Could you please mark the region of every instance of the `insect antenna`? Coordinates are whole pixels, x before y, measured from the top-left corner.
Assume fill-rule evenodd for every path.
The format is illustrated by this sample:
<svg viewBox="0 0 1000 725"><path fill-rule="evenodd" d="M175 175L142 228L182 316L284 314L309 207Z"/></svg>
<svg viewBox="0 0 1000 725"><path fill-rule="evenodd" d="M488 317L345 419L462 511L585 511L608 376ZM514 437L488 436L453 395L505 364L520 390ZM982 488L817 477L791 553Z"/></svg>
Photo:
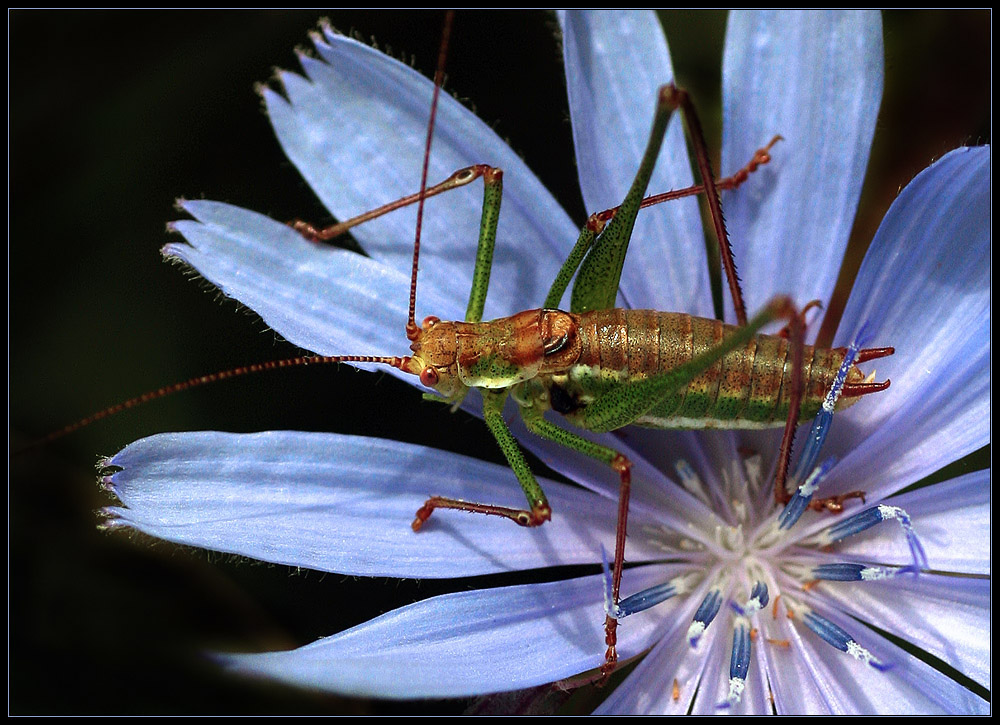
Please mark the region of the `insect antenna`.
<svg viewBox="0 0 1000 725"><path fill-rule="evenodd" d="M154 390L121 402L91 414L73 423L51 433L16 450L16 454L50 443L105 418L154 400L193 388L237 377L278 369L321 364L357 363L384 364L404 370L410 357L383 356L343 355L345 356L300 356L242 366L195 377Z"/></svg>
<svg viewBox="0 0 1000 725"><path fill-rule="evenodd" d="M415 320L415 303L421 231L429 168L430 154L438 102L444 75L444 70L454 13L452 9L446 12L442 34L434 80L434 87L423 162L415 231L415 237L411 276L408 318L406 327L408 340L416 340L420 334L420 329Z"/></svg>

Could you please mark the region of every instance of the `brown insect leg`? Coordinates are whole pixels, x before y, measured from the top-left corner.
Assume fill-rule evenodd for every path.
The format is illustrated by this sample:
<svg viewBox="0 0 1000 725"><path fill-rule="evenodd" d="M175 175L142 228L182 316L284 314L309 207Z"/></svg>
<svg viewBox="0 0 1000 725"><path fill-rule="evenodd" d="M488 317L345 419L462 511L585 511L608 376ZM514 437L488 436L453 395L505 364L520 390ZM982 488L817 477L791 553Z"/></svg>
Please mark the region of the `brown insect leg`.
<svg viewBox="0 0 1000 725"><path fill-rule="evenodd" d="M666 100L682 112L694 150L720 249L720 255L729 285L738 324L743 327L747 322L745 305L722 211L720 198L714 179L703 131L698 117L688 93L670 83L667 88Z"/></svg>
<svg viewBox="0 0 1000 725"><path fill-rule="evenodd" d="M612 572L612 606L618 603L623 569L631 482L631 463L625 455L618 454L611 464L613 469L619 473L620 481L618 516L616 535L615 557ZM601 668L602 682L606 681L617 666L617 628L618 620L607 614L605 625L605 640L607 647L604 663Z"/></svg>
<svg viewBox="0 0 1000 725"><path fill-rule="evenodd" d="M716 181L715 186L718 191L735 189L740 186L761 166L771 162L770 150L773 145L783 138L776 135L766 146L758 149L748 163L734 174ZM700 184L648 196L641 201L640 208L645 208L665 202L705 193L705 185ZM588 221L588 226L592 226L598 234L603 228L617 213L620 207L614 207L591 215Z"/></svg>
<svg viewBox="0 0 1000 725"><path fill-rule="evenodd" d="M308 240L317 243L326 243L354 227L400 208L408 206L419 201L468 184L484 175L491 167L484 165L474 165L457 171L443 181L426 189L424 193L411 194L342 222L320 229L303 220L294 220L289 225Z"/></svg>
<svg viewBox="0 0 1000 725"><path fill-rule="evenodd" d="M440 508L453 509L507 518L522 526L529 527L538 526L551 519L551 508L546 501L537 501L530 511L521 509L470 502L437 496L431 496L417 512L411 526L415 533L419 531L435 509Z"/></svg>
<svg viewBox="0 0 1000 725"><path fill-rule="evenodd" d="M820 512L825 511L836 514L843 512L843 502L849 499L858 498L865 504L865 491L856 490L850 492L833 496L818 500L814 500L809 503L809 509Z"/></svg>
<svg viewBox="0 0 1000 725"><path fill-rule="evenodd" d="M780 505L787 504L791 497L785 486L795 433L799 418L803 388L804 328L803 313L792 312L788 325L792 354L792 385L789 411L782 437L774 484L774 499Z"/></svg>

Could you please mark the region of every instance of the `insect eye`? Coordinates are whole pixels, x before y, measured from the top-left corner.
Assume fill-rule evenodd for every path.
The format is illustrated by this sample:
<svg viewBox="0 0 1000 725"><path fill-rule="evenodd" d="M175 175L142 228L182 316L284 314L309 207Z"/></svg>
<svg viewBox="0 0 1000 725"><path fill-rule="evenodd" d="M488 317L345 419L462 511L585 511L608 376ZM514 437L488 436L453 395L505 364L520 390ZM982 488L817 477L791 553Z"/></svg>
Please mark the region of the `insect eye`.
<svg viewBox="0 0 1000 725"><path fill-rule="evenodd" d="M434 387L439 381L439 373L432 367L428 366L423 369L420 374L420 380L422 384L428 387Z"/></svg>
<svg viewBox="0 0 1000 725"><path fill-rule="evenodd" d="M423 321L421 327L425 329L435 324L441 320L435 316L426 316Z"/></svg>

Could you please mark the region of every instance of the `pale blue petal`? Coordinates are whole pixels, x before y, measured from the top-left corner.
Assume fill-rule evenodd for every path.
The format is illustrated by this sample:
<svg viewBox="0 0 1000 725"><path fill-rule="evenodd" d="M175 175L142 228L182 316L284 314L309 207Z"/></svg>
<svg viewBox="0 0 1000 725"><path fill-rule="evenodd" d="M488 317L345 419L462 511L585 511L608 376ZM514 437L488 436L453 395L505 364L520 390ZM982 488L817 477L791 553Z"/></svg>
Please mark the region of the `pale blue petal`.
<svg viewBox="0 0 1000 725"><path fill-rule="evenodd" d="M438 510L418 534L409 528L415 514L430 494L523 507L524 498L509 468L414 445L378 439L328 434L278 431L245 435L212 432L163 434L136 441L108 462L123 468L106 481L122 506L110 508L112 526L127 526L170 541L292 566L357 575L443 578L600 561L600 546L614 540L615 503L584 491L549 481L543 483L554 510L553 521L528 531L504 519ZM638 540L629 550L630 561L661 557L660 552Z"/></svg>
<svg viewBox="0 0 1000 725"><path fill-rule="evenodd" d="M878 500L989 443L990 269L990 236L989 147L953 151L916 177L893 203L864 261L847 306L837 339L841 344L852 338L866 321L870 323L873 346L893 345L896 354L863 367L877 369L879 379L890 378L893 385L888 391L863 398L835 422L828 443L828 452L843 455L831 492L861 488Z"/></svg>
<svg viewBox="0 0 1000 725"><path fill-rule="evenodd" d="M767 695L759 654L759 643L751 644L752 653L744 691L740 701L727 708L719 708L722 704L727 702L729 691L729 680L733 633L732 619L729 613L721 613L712 627L718 627L713 636L718 641L707 657L702 681L695 699L691 714L696 715L716 715L727 712L739 715L760 715L771 714L771 707Z"/></svg>
<svg viewBox="0 0 1000 725"><path fill-rule="evenodd" d="M802 634L793 639L790 653L806 667L796 667L788 671L814 678L827 694L834 714L983 714L989 711L989 703L946 676L868 628L812 601L817 612L847 631L863 646L882 662L891 665L891 669L882 672L835 649L804 627L795 631Z"/></svg>
<svg viewBox="0 0 1000 725"><path fill-rule="evenodd" d="M219 656L224 665L237 672L282 680L299 686L353 695L399 699L457 697L521 689L573 676L601 665L605 648L602 576L593 576L573 580L463 592L436 597L395 610L344 632L288 652ZM628 658L653 645L659 618L636 616L619 629L619 653ZM656 566L630 570L631 580L641 589L677 575L676 567Z"/></svg>
<svg viewBox="0 0 1000 725"><path fill-rule="evenodd" d="M812 634L800 629L801 624L794 625L781 611L777 619L772 619L770 613L765 612L765 628L762 633L766 637L778 640L788 640L791 644L790 649L768 646L764 656L767 661L769 679L774 698L775 711L780 715L826 715L837 711L830 699L834 697L822 680L817 680L811 671L810 664L816 653L801 646L800 637ZM827 654L832 657L841 654L831 649ZM775 595L781 590L775 588ZM754 651L765 649L761 647Z"/></svg>
<svg viewBox="0 0 1000 725"><path fill-rule="evenodd" d="M991 628L990 594L991 586L989 579L923 574L916 578L905 575L882 581L828 584L816 588L816 596L835 601L842 611L902 638L914 645L931 653L984 686L989 687L991 672L991 648L989 638L983 635Z"/></svg>
<svg viewBox="0 0 1000 725"><path fill-rule="evenodd" d="M669 619L665 619L658 634L658 642L649 654L642 659L628 676L595 710L594 715L629 715L686 714L699 688L706 661L723 638L706 635L695 649L687 645L686 632L696 611L708 588L705 583L699 589L685 596L683 604ZM677 700L673 700L673 682L675 678L678 684L679 696ZM623 626L629 625L627 619Z"/></svg>
<svg viewBox="0 0 1000 725"><path fill-rule="evenodd" d="M674 78L666 42L658 20L651 11L570 11L560 13L573 134L582 193L588 214L620 205L632 182L648 140L659 88ZM697 201L691 198L659 205L639 213L620 284L624 306L686 312L709 317L713 316L703 235ZM694 184L679 115L670 124L648 192L653 194Z"/></svg>
<svg viewBox="0 0 1000 725"><path fill-rule="evenodd" d="M755 151L778 133L785 138L773 150L773 160L741 188L722 197L749 314L759 309L776 293L791 294L800 306L813 299L829 301L856 213L882 93L883 63L881 18L876 11L849 12L833 11L732 11L729 16L723 67L723 169L740 168ZM732 310L731 299L725 295L727 310Z"/></svg>
<svg viewBox="0 0 1000 725"><path fill-rule="evenodd" d="M991 573L990 550L991 541L990 470L983 470L888 499L884 503L903 508L911 517L917 535L926 552L931 569L944 572L987 575ZM870 562L905 566L912 563L912 554L902 530L892 522L887 522L835 544L835 551Z"/></svg>
<svg viewBox="0 0 1000 725"><path fill-rule="evenodd" d="M288 98L265 90L265 103L283 149L330 211L342 220L417 191L419 187L433 84L414 70L362 44L329 31L314 40L320 59L301 58L308 80L291 72L280 75ZM460 168L482 162L505 170L503 200L486 319L539 306L577 232L566 214L523 162L491 129L445 91L440 97L428 183L439 183ZM431 313L445 319L460 319L468 299L482 207L482 183L477 183L429 200L425 206L417 319ZM416 216L415 206L382 217L351 230L369 254L409 276ZM424 293L430 287L460 306L460 313L435 307Z"/></svg>

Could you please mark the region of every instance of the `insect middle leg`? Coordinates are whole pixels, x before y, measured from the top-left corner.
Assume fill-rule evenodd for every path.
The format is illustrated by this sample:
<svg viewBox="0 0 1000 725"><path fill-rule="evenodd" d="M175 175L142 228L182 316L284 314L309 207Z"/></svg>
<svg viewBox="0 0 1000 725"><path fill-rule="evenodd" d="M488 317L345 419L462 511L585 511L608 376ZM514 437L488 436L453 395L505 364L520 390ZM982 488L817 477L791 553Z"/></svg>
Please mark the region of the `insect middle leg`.
<svg viewBox="0 0 1000 725"><path fill-rule="evenodd" d="M434 496L430 497L418 511L411 525L414 531L419 531L435 509L443 508L504 517L522 526L531 527L538 526L551 519L551 508L542 490L523 455L517 442L503 418L502 412L508 391L482 390L484 418L521 485L531 509L519 509Z"/></svg>

